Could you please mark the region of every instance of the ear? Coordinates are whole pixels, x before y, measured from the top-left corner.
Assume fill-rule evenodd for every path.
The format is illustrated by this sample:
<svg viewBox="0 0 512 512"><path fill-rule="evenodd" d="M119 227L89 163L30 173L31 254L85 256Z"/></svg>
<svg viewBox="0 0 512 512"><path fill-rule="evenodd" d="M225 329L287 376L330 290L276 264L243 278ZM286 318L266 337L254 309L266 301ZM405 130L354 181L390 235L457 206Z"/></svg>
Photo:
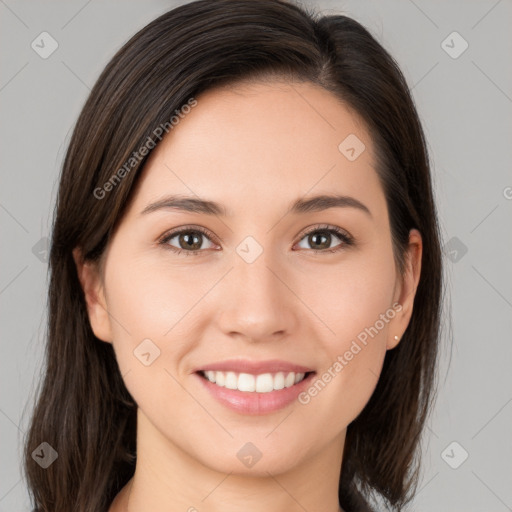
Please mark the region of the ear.
<svg viewBox="0 0 512 512"><path fill-rule="evenodd" d="M90 324L95 336L101 340L107 342L112 342L112 333L110 320L105 297L103 281L96 263L90 262L84 262L82 254L79 248L73 249L73 257L77 268L77 272L85 297Z"/></svg>
<svg viewBox="0 0 512 512"><path fill-rule="evenodd" d="M416 229L411 229L409 235L409 243L405 257L406 261L403 277L399 277L395 293L394 303L399 303L402 307L397 313L391 324L387 346L388 350L395 348L398 344L410 321L412 314L414 300L419 281L421 270L422 253L423 251L421 233Z"/></svg>

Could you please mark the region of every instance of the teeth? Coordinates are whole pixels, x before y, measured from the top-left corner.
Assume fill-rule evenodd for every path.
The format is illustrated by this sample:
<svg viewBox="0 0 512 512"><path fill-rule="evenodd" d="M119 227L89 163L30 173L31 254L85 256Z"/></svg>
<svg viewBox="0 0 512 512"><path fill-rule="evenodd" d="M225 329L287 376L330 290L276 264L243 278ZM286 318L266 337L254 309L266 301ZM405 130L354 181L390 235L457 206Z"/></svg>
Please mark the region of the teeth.
<svg viewBox="0 0 512 512"><path fill-rule="evenodd" d="M285 378L283 373L279 372L274 376L273 381L273 386L274 390L280 390L284 388L285 384Z"/></svg>
<svg viewBox="0 0 512 512"><path fill-rule="evenodd" d="M255 380L255 391L262 393L273 391L274 387L274 383L272 375L269 373L263 374L257 376Z"/></svg>
<svg viewBox="0 0 512 512"><path fill-rule="evenodd" d="M229 389L237 389L238 381L237 375L235 373L231 372L227 372L226 376L225 377L225 387Z"/></svg>
<svg viewBox="0 0 512 512"><path fill-rule="evenodd" d="M290 387L298 383L304 379L305 374L292 372L287 373L279 372L274 374L268 373L256 375L245 373L241 373L214 371L209 370L203 373L208 380L216 385L230 389L236 389L246 392L252 392L265 393Z"/></svg>
<svg viewBox="0 0 512 512"><path fill-rule="evenodd" d="M225 374L219 371L220 375L216 375L217 372L211 371L211 377L208 377L211 382L215 382L220 386L224 386L225 384Z"/></svg>
<svg viewBox="0 0 512 512"><path fill-rule="evenodd" d="M256 385L256 380L254 375L244 373L240 373L238 377L238 384L237 388L241 391L250 392L254 392Z"/></svg>

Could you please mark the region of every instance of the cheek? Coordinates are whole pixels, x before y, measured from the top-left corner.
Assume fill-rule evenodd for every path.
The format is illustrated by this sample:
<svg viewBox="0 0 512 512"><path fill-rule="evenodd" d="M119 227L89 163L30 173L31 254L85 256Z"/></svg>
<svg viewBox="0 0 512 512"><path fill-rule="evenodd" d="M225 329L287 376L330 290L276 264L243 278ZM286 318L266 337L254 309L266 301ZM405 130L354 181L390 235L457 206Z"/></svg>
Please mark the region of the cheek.
<svg viewBox="0 0 512 512"><path fill-rule="evenodd" d="M330 426L333 430L346 426L357 417L370 398L377 384L386 352L386 344L391 326L397 310L392 307L395 278L394 262L389 248L389 254L382 250L379 257L371 255L352 259L346 264L316 272L308 277L308 303L325 325L317 331L322 334L319 344L324 353L323 364L316 379L300 399L306 408L311 407L311 417L323 418L326 429Z"/></svg>
<svg viewBox="0 0 512 512"><path fill-rule="evenodd" d="M324 326L320 332L328 347L329 354L333 355L345 350L350 341L376 324L383 339L390 322L381 323L380 319L392 305L396 279L394 262L391 250L384 242L370 250L349 253L340 264L312 266L309 272L303 272L298 280L296 288L300 297L304 297L307 304Z"/></svg>
<svg viewBox="0 0 512 512"><path fill-rule="evenodd" d="M209 291L224 273L219 271L195 268L170 264L160 257L155 259L132 256L123 261L119 250L117 255L112 255L111 261L117 261L118 265L109 267L106 281L116 357L127 388L135 400L147 410L161 411L162 403L172 403L181 407L191 407L179 382L183 382L190 367L188 356L201 338L201 333L210 318L205 312ZM166 418L172 423L175 418Z"/></svg>
<svg viewBox="0 0 512 512"><path fill-rule="evenodd" d="M107 278L107 284L109 303L109 311L112 317L111 324L114 331L114 338L120 350L126 350L128 345L133 348L145 338L151 339L163 349L168 341L172 340L174 351L179 351L179 341L187 338L186 333L190 336L190 325L195 313L196 306L206 295L217 278L213 275L195 271L189 268L165 265L163 260L156 260L141 258L135 258L127 265L120 264L111 268Z"/></svg>
<svg viewBox="0 0 512 512"><path fill-rule="evenodd" d="M311 384L299 397L299 402L305 406L305 420L316 423L312 428L322 428L326 435L333 434L347 427L360 413L368 402L376 387L386 353L386 342L389 325L383 318L389 321L395 310L383 306L383 304L373 304L373 309L368 309L368 303L364 303L367 307L356 315L341 314L334 324L337 334L323 339L324 362Z"/></svg>
<svg viewBox="0 0 512 512"><path fill-rule="evenodd" d="M123 262L118 258L118 265L110 267L107 275L108 303L117 361L126 387L139 406L145 411L152 412L151 416L159 419L163 425L180 425L180 421L166 409L172 404L172 410L186 411L192 407L190 395L183 392L180 361L193 345L194 334L190 323L194 316L194 304L207 292L209 280L174 269L170 269L141 258L132 257Z"/></svg>

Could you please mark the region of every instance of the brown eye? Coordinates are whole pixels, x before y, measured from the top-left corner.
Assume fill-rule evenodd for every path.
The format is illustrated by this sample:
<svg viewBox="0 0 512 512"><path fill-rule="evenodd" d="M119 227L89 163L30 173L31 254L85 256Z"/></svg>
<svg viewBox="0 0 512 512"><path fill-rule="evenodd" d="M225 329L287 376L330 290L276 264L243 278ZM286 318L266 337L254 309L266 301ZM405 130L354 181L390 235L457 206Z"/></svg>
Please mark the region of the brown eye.
<svg viewBox="0 0 512 512"><path fill-rule="evenodd" d="M178 253L184 253L187 255L198 253L210 248L214 245L211 241L209 233L197 228L187 228L172 232L166 235L159 243Z"/></svg>
<svg viewBox="0 0 512 512"><path fill-rule="evenodd" d="M201 249L203 235L193 232L184 232L172 238L177 238L180 248L188 250L197 250Z"/></svg>
<svg viewBox="0 0 512 512"><path fill-rule="evenodd" d="M335 252L353 243L352 239L349 235L338 228L332 227L318 227L305 234L299 243L300 248L321 252ZM333 242L337 245L332 246Z"/></svg>

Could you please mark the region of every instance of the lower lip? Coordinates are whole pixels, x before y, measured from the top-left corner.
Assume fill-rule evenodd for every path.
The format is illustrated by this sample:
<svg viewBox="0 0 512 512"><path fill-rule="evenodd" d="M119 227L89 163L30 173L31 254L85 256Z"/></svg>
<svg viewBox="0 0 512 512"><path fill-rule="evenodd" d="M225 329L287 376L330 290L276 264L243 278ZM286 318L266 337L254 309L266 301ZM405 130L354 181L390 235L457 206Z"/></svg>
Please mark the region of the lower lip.
<svg viewBox="0 0 512 512"><path fill-rule="evenodd" d="M284 408L296 400L298 396L309 384L314 375L314 371L306 376L302 381L290 387L265 393L251 392L244 392L219 386L211 382L198 373L195 374L206 388L220 403L237 412L252 415L260 415L270 413Z"/></svg>

